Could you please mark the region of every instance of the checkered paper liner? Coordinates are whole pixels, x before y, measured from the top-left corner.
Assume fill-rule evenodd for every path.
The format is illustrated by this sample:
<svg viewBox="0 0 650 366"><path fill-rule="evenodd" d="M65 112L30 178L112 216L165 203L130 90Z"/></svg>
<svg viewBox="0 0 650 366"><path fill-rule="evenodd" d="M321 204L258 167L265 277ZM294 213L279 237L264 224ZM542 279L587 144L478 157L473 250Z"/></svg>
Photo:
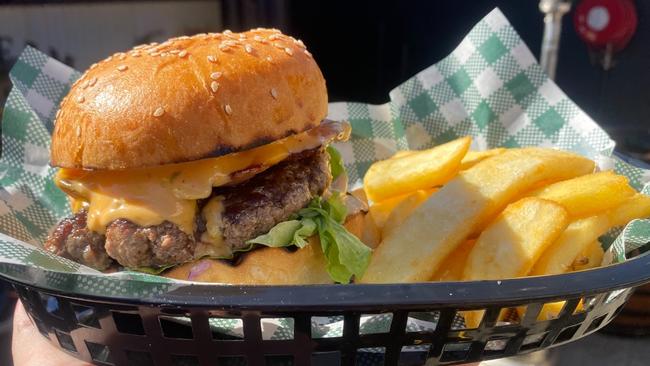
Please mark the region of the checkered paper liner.
<svg viewBox="0 0 650 366"><path fill-rule="evenodd" d="M330 118L350 121L353 128L351 141L335 144L343 155L351 183L359 185L366 170L375 161L389 157L397 150L426 148L466 135L473 136L473 149L486 149L495 147L548 146L573 151L595 159L601 168L612 168L628 177L634 188L649 193L650 172L630 165L612 156L614 143L600 127L567 97L543 72L526 46L500 11L496 8L477 24L449 56L421 72L390 92L390 102L382 105L370 105L358 103L334 103L330 105ZM28 267L0 265L0 269L8 276L39 267L46 287L64 292L140 298L162 294L179 284L167 278L126 271L112 274L104 274L42 250L41 245L56 222L70 213L66 196L53 184L52 177L56 170L48 166L50 137L58 105L80 73L28 46L17 61L10 74L14 86L5 105L2 121L2 155L0 159L0 263L28 264ZM610 248L607 258L612 262L625 260L625 254L646 245L650 240L650 220L637 220L603 238L603 243ZM340 319L326 319L322 328L323 335L340 333ZM271 332L281 338L285 327L276 321ZM363 321L370 327L383 324L370 318ZM234 330L232 325L221 324Z"/></svg>

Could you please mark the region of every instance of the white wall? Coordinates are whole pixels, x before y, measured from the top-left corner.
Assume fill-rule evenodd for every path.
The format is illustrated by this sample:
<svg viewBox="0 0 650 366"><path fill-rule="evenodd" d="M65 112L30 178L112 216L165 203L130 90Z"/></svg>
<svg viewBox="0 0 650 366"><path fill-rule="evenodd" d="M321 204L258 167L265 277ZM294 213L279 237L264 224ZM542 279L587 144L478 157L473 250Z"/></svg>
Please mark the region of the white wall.
<svg viewBox="0 0 650 366"><path fill-rule="evenodd" d="M132 47L137 39L150 33L159 31L154 40L163 40L176 35L222 30L221 5L219 1L134 1L101 4L96 3L56 4L24 6L18 5L0 6L0 36L11 37L13 42L9 47L11 56L15 57L21 52L27 41L34 42L40 50L47 52L52 48L57 49L60 60L67 55L73 56L75 68L83 70L92 63L103 58L112 53Z"/></svg>

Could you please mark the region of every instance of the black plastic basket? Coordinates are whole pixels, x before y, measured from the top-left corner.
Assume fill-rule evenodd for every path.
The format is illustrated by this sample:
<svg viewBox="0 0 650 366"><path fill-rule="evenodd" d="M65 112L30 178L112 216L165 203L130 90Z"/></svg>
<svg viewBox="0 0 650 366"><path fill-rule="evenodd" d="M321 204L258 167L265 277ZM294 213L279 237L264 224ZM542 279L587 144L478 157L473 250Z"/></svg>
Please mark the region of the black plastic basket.
<svg viewBox="0 0 650 366"><path fill-rule="evenodd" d="M338 365L415 365L456 364L511 356L551 347L578 339L603 327L616 316L636 286L650 281L650 254L646 253L624 263L587 271L561 275L492 281L451 282L377 285L245 286L229 286L182 284L160 294L142 298L112 297L74 293L61 293L47 288L49 272L17 265L0 264L0 275L13 284L32 319L42 334L58 347L80 359L100 365ZM293 340L263 340L260 325L261 318L293 318ZM312 317L340 316L344 322L342 336L335 338L312 337ZM219 337L209 325L209 318L238 318L243 327L243 338ZM384 333L360 334L359 326L362 315L392 313L390 325ZM485 309L479 326L474 329L460 329L454 320L460 311ZM406 332L407 321L423 313L436 316L436 329L419 332ZM544 303L567 301L556 319L538 321L538 315ZM524 307L526 311L521 318L506 323L498 321L501 310ZM57 281L75 281L76 275L57 273Z"/></svg>

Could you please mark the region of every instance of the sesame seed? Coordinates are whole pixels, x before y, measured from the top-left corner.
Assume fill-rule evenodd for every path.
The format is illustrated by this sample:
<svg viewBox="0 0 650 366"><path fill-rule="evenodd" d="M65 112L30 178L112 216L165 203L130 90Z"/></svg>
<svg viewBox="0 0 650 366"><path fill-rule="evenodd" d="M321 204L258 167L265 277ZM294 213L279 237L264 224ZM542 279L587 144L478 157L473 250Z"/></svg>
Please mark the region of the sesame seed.
<svg viewBox="0 0 650 366"><path fill-rule="evenodd" d="M136 51L137 52L132 52L131 55L133 57L140 57L141 55L140 53Z"/></svg>
<svg viewBox="0 0 650 366"><path fill-rule="evenodd" d="M57 112L55 116L55 119L58 119L61 114L61 109L57 110Z"/></svg>
<svg viewBox="0 0 650 366"><path fill-rule="evenodd" d="M163 107L159 107L153 112L153 116L155 117L159 117L162 116L165 112L165 111Z"/></svg>
<svg viewBox="0 0 650 366"><path fill-rule="evenodd" d="M186 56L187 56L188 52L187 54L187 51L183 50L178 53L178 57L182 58Z"/></svg>
<svg viewBox="0 0 650 366"><path fill-rule="evenodd" d="M273 87L270 91L271 96L275 99L277 99L278 95L277 90L274 88Z"/></svg>
<svg viewBox="0 0 650 366"><path fill-rule="evenodd" d="M247 44L245 46L245 51L248 53L252 53L253 51L253 49L251 45Z"/></svg>
<svg viewBox="0 0 650 366"><path fill-rule="evenodd" d="M221 51L225 51L229 49L229 46L225 44L221 44L220 43L219 48Z"/></svg>
<svg viewBox="0 0 650 366"><path fill-rule="evenodd" d="M138 45L133 48L134 50L138 50L143 48L147 46L146 44L142 44Z"/></svg>
<svg viewBox="0 0 650 366"><path fill-rule="evenodd" d="M91 85L91 87L95 85L98 79L95 76L94 78L90 80L89 85L90 87Z"/></svg>
<svg viewBox="0 0 650 366"><path fill-rule="evenodd" d="M180 50L175 49L168 52L171 54L176 54L180 53Z"/></svg>
<svg viewBox="0 0 650 366"><path fill-rule="evenodd" d="M289 55L293 55L293 50L291 48L287 47L285 48L284 49L285 53L287 53Z"/></svg>
<svg viewBox="0 0 650 366"><path fill-rule="evenodd" d="M226 113L226 114L231 115L232 113L232 109L229 104L226 104L224 107L224 109Z"/></svg>
<svg viewBox="0 0 650 366"><path fill-rule="evenodd" d="M215 72L211 73L210 77L211 79L216 80L222 76L222 73L220 72Z"/></svg>
<svg viewBox="0 0 650 366"><path fill-rule="evenodd" d="M207 58L208 61L212 63L214 63L218 60L217 59L214 55L208 55Z"/></svg>
<svg viewBox="0 0 650 366"><path fill-rule="evenodd" d="M184 40L190 39L190 37L186 35L178 37L179 39Z"/></svg>
<svg viewBox="0 0 650 366"><path fill-rule="evenodd" d="M211 89L215 94L219 88L219 83L215 81L212 81L210 85Z"/></svg>
<svg viewBox="0 0 650 366"><path fill-rule="evenodd" d="M304 54L311 58L312 57L313 57L311 53L307 50L302 51L304 52Z"/></svg>
<svg viewBox="0 0 650 366"><path fill-rule="evenodd" d="M83 103L85 101L85 97L83 96L78 96L80 97L76 97L78 98L76 99L78 103Z"/></svg>
<svg viewBox="0 0 650 366"><path fill-rule="evenodd" d="M75 130L76 134L76 137L80 137L81 133L81 129L79 125L77 125Z"/></svg>
<svg viewBox="0 0 650 366"><path fill-rule="evenodd" d="M245 34L240 34L239 37L240 40L245 40L247 38Z"/></svg>
<svg viewBox="0 0 650 366"><path fill-rule="evenodd" d="M112 56L108 56L104 61L109 62L107 61L111 61L113 57Z"/></svg>
<svg viewBox="0 0 650 366"><path fill-rule="evenodd" d="M268 37L268 39L272 41L278 39L279 37L279 35L278 34L274 34Z"/></svg>
<svg viewBox="0 0 650 366"><path fill-rule="evenodd" d="M282 45L278 43L274 43L273 46L279 49L283 49L286 48Z"/></svg>
<svg viewBox="0 0 650 366"><path fill-rule="evenodd" d="M159 55L160 53L155 51L154 52L150 52L149 55L153 57L155 57Z"/></svg>
<svg viewBox="0 0 650 366"><path fill-rule="evenodd" d="M82 83L81 88L84 89L88 88L89 84L89 80L86 80Z"/></svg>
<svg viewBox="0 0 650 366"><path fill-rule="evenodd" d="M266 59L269 63L270 62L273 60L271 56L267 56Z"/></svg>
<svg viewBox="0 0 650 366"><path fill-rule="evenodd" d="M90 69L93 69L97 67L97 63L93 63L90 67Z"/></svg>
<svg viewBox="0 0 650 366"><path fill-rule="evenodd" d="M160 55L161 57L165 57L169 55L170 54L166 52L162 52Z"/></svg>
<svg viewBox="0 0 650 366"><path fill-rule="evenodd" d="M223 31L223 34L232 34L232 31L228 29L227 29Z"/></svg>
<svg viewBox="0 0 650 366"><path fill-rule="evenodd" d="M158 42L153 42L148 45L152 47L154 46L157 46L158 44Z"/></svg>
<svg viewBox="0 0 650 366"><path fill-rule="evenodd" d="M299 39L297 40L294 39L294 43L298 45L300 47L304 49L305 47L306 49L306 47L302 40Z"/></svg>
<svg viewBox="0 0 650 366"><path fill-rule="evenodd" d="M259 42L263 40L263 38L261 37L262 36L256 35L252 38L256 41Z"/></svg>
<svg viewBox="0 0 650 366"><path fill-rule="evenodd" d="M128 67L125 65L121 65L117 67L117 70L120 71L126 71Z"/></svg>

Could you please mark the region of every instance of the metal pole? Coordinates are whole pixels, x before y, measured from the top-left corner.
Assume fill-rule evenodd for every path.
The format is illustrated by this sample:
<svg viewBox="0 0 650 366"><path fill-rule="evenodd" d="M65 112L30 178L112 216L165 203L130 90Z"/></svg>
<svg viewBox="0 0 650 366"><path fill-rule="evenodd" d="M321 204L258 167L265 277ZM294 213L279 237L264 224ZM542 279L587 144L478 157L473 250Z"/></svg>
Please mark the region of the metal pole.
<svg viewBox="0 0 650 366"><path fill-rule="evenodd" d="M540 57L540 63L542 68L551 79L555 79L555 75L560 42L561 28L561 22L563 15L570 10L571 4L571 0L540 0L539 8L541 12L545 13L544 22L545 24Z"/></svg>

